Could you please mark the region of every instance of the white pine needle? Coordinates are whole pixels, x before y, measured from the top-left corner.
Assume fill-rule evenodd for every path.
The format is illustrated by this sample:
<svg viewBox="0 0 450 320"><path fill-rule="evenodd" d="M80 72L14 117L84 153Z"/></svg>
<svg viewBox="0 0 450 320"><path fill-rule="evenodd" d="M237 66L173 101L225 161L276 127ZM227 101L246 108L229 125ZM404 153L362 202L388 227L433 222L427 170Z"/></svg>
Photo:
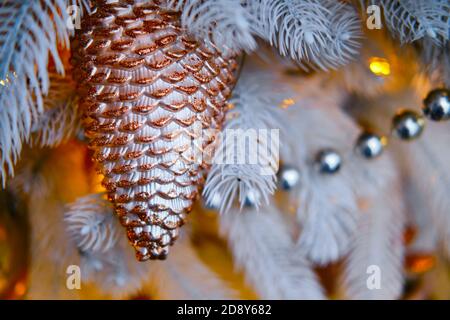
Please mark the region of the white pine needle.
<svg viewBox="0 0 450 320"><path fill-rule="evenodd" d="M68 206L68 210L65 214L64 219L67 225L67 230L80 250L84 252L105 252L111 249L116 243L118 236L115 225L116 223L112 206L106 199L104 194L93 194L78 199L73 203Z"/></svg>
<svg viewBox="0 0 450 320"><path fill-rule="evenodd" d="M50 85L47 67L50 56L55 64L58 73L64 73L64 67L59 57L57 49L57 42L63 43L68 48L70 31L67 27L68 15L66 10L71 1L61 0L41 0L37 1L19 0L4 0L0 5L0 124L0 177L4 186L7 175L12 175L14 171L14 166L20 154L23 141L28 142L32 127L38 116L44 109L43 97L47 94Z"/></svg>
<svg viewBox="0 0 450 320"><path fill-rule="evenodd" d="M335 68L350 61L358 52L358 40L361 36L360 23L356 10L351 6L329 0L322 1L316 0L259 0L250 5L260 21L261 36L277 47L283 56L288 56L295 60L326 70Z"/></svg>
<svg viewBox="0 0 450 320"><path fill-rule="evenodd" d="M49 93L44 99L44 105L45 111L39 116L38 120L33 126L33 131L35 134L33 137L33 142L43 147L54 147L66 141L77 134L81 129L80 115L78 109L78 104L75 92L75 86L71 80L66 77L56 74L50 74L50 80L51 84Z"/></svg>
<svg viewBox="0 0 450 320"><path fill-rule="evenodd" d="M257 24L253 16L251 15L243 1L239 0L169 0L167 5L173 9L181 11L181 21L183 26L193 35L199 40L203 41L207 40L223 50L231 50L237 52L241 50L250 51L256 50L255 28Z"/></svg>

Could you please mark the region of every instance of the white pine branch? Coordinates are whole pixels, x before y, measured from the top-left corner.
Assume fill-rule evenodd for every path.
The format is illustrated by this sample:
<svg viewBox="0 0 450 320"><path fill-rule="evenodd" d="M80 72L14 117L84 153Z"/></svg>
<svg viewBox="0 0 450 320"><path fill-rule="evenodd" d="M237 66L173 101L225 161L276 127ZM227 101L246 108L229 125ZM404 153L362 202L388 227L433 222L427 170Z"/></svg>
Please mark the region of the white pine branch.
<svg viewBox="0 0 450 320"><path fill-rule="evenodd" d="M392 196L385 186L391 181L395 181L397 174L397 170L392 164L392 160L387 154L383 154L380 158L369 161L358 155L353 148L353 144L357 137L359 130L342 111L337 109L329 110L322 110L318 109L300 112L304 125L310 136L314 136L304 152L314 155L322 148L330 147L340 154L342 159L341 169L333 175L329 176L319 173L311 162L315 158L303 160L303 171L298 212L298 219L303 228L299 238L300 249L306 251L309 257L316 263L323 264L337 260L348 252L352 244L353 235L358 229L359 221L365 214L362 209L365 201L370 201L381 194L383 198ZM323 128L327 128L325 134ZM299 128L304 128L300 124Z"/></svg>
<svg viewBox="0 0 450 320"><path fill-rule="evenodd" d="M106 252L80 251L80 266L83 282L92 284L104 294L116 299L125 298L137 293L142 287L149 275L151 269L151 265L137 261L134 254L134 250L130 246L127 240L123 228L117 225L120 241Z"/></svg>
<svg viewBox="0 0 450 320"><path fill-rule="evenodd" d="M57 72L64 73L64 68L57 50L57 42L63 43L68 48L70 31L66 24L68 20L67 7L73 1L59 0L20 1L6 0L0 4L0 54L1 58L0 67L0 124L0 177L4 186L7 175L13 175L14 165L18 158L22 147L22 141L27 142L33 125L39 114L43 112L44 108L43 96L47 94L50 85L47 67L50 56L55 64Z"/></svg>
<svg viewBox="0 0 450 320"><path fill-rule="evenodd" d="M361 215L355 237L352 243L352 250L346 262L346 267L344 275L344 284L347 296L352 299L397 299L401 294L403 286L403 260L404 246L403 241L404 215L402 203L402 198L399 188L398 182L391 181L385 183L384 190L378 197L374 197L364 204L365 208Z"/></svg>
<svg viewBox="0 0 450 320"><path fill-rule="evenodd" d="M27 206L31 228L30 241L30 267L28 283L27 299L72 299L79 298L80 293L79 290L68 290L66 286L67 276L66 270L71 265L75 265L80 266L79 251L67 235L63 219L64 208L53 187L37 192L33 192L27 200ZM50 185L54 185L53 177L45 177L50 180Z"/></svg>
<svg viewBox="0 0 450 320"><path fill-rule="evenodd" d="M419 141L413 145L403 146L404 157L409 160L406 163L407 171L411 181L417 188L420 194L420 198L423 202L426 209L422 214L430 215L435 229L438 235L438 240L443 243L448 255L450 255L450 203L447 192L450 187L450 175L448 172L448 163L450 158L450 154L446 146L448 141L448 131L446 127L439 124L430 124Z"/></svg>
<svg viewBox="0 0 450 320"><path fill-rule="evenodd" d="M220 224L221 232L227 239L236 264L244 271L247 282L251 285L262 299L323 299L324 297L321 287L311 267L305 257L299 252L294 250L294 243L287 223L276 208L271 206L260 210L260 212L235 210L220 217Z"/></svg>
<svg viewBox="0 0 450 320"><path fill-rule="evenodd" d="M207 179L203 195L208 203L213 203L218 195L222 200L220 206L220 212L228 211L237 195L242 206L250 191L255 192L257 207L263 202L268 203L270 195L274 192L276 185L276 173L278 169L279 156L278 151L279 147L278 137L283 138L283 129L288 120L283 114L279 107L288 94L277 84L277 80L267 73L256 71L246 66L230 101L233 109L228 112L224 133L214 159L213 165Z"/></svg>
<svg viewBox="0 0 450 320"><path fill-rule="evenodd" d="M309 109L302 109L294 113L291 120L296 122L296 141L297 147L291 158L296 161L295 165L300 169L301 179L301 187L297 193L299 205L297 212L297 218L302 227L302 231L298 240L299 250L306 253L313 262L320 264L325 264L338 259L348 252L351 238L356 228L359 214L355 184L359 168L354 159L354 154L351 141L355 141L358 134L358 128L343 112L335 108L321 107L320 97L318 98L316 107ZM330 148L341 154L342 165L338 173L329 175L320 173L314 161L318 151Z"/></svg>
<svg viewBox="0 0 450 320"><path fill-rule="evenodd" d="M166 261L153 261L149 263L144 263L136 261L123 229L115 218L112 206L102 194L93 194L78 199L75 203L69 205L69 210L65 215L66 228L80 251L80 266L84 281L93 284L106 294L114 298L122 298L134 293L145 286L150 286L159 298L168 299L228 299L235 298L234 292L201 261L189 243L187 239L182 239L175 245Z"/></svg>
<svg viewBox="0 0 450 320"><path fill-rule="evenodd" d="M288 56L295 60L326 70L331 68L335 68L348 62L357 54L359 46L358 40L361 36L360 23L356 10L352 6L329 0L260 0L250 4L260 23L260 36L268 40L270 44L276 46L283 56Z"/></svg>
<svg viewBox="0 0 450 320"><path fill-rule="evenodd" d="M25 156L17 169L17 174L8 182L8 187L16 192L39 198L45 196L52 187L52 182L42 172L42 167L49 154L49 151L44 149L36 150L26 149Z"/></svg>
<svg viewBox="0 0 450 320"><path fill-rule="evenodd" d="M93 194L78 199L73 203L68 206L68 210L65 214L64 219L67 225L67 230L76 244L78 248L84 252L105 252L111 249L116 243L118 238L116 222L111 204L105 198L105 194Z"/></svg>
<svg viewBox="0 0 450 320"><path fill-rule="evenodd" d="M417 182L416 179L412 179L410 169L408 169L408 165L404 166L406 172L403 178L404 182L403 184L405 204L407 215L407 225L415 229L415 235L411 242L407 248L407 252L417 252L421 253L426 252L436 252L438 245L438 240L437 229L434 223L432 215L429 214L429 207L427 202L434 200L425 199ZM409 161L409 159L400 159L405 163Z"/></svg>
<svg viewBox="0 0 450 320"><path fill-rule="evenodd" d="M51 74L50 77L51 86L48 94L44 99L44 106L45 110L39 117L31 130L35 133L33 137L33 142L43 147L54 147L66 141L77 134L81 129L81 124L77 98L75 92L75 86L69 78L56 74Z"/></svg>
<svg viewBox="0 0 450 320"><path fill-rule="evenodd" d="M450 4L448 0L370 0L368 1L362 0L362 4L374 4L380 6L383 10L385 19L390 32L394 35L403 43L410 43L426 37L432 38L437 43L441 43L449 39L449 34L448 27L450 12Z"/></svg>
<svg viewBox="0 0 450 320"><path fill-rule="evenodd" d="M78 250L83 282L93 284L105 294L114 298L123 298L135 293L141 288L144 280L148 275L149 265L136 261L132 249L126 239L125 231L118 222L111 204L106 198L104 194L92 194L80 198L67 206L68 210L64 213L64 220L67 232Z"/></svg>
<svg viewBox="0 0 450 320"><path fill-rule="evenodd" d="M156 296L160 299L192 300L221 299L236 299L236 293L221 279L201 261L188 239L180 239L174 246L166 261L155 261L151 267L150 281L147 285L151 292L155 292Z"/></svg>
<svg viewBox="0 0 450 320"><path fill-rule="evenodd" d="M336 68L348 62L356 56L359 46L358 42L361 35L359 18L354 7L332 0L186 0L168 0L168 7L182 12L182 24L189 32L201 40L207 39L221 48L228 48L236 52L242 50L249 52L255 50L257 46L256 37L260 37L278 48L281 54L293 58L300 63L323 69Z"/></svg>
<svg viewBox="0 0 450 320"><path fill-rule="evenodd" d="M236 52L242 50L249 51L253 51L257 45L255 37L256 32L255 28L257 24L254 18L248 10L244 2L240 0L169 0L167 5L171 8L181 12L181 21L183 26L193 35L201 41L208 40L223 50L231 50Z"/></svg>
<svg viewBox="0 0 450 320"><path fill-rule="evenodd" d="M429 38L424 38L420 43L420 56L423 68L428 75L432 82L437 85L444 84L448 87L450 87L450 40L445 41L442 46L436 45L436 43Z"/></svg>

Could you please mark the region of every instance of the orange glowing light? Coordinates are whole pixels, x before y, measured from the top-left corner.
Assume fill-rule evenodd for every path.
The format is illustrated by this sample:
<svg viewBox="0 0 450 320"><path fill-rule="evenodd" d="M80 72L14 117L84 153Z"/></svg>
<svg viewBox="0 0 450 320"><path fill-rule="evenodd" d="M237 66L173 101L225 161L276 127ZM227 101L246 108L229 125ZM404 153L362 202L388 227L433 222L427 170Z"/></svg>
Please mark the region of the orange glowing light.
<svg viewBox="0 0 450 320"><path fill-rule="evenodd" d="M103 175L97 174L95 174L93 180L94 178L93 185L94 185L93 188L95 193L101 193L106 192L106 188L102 185L103 177L104 179Z"/></svg>
<svg viewBox="0 0 450 320"><path fill-rule="evenodd" d="M0 241L6 241L7 237L6 229L4 227L0 226Z"/></svg>
<svg viewBox="0 0 450 320"><path fill-rule="evenodd" d="M26 286L24 282L19 282L15 284L14 289L14 295L17 297L22 297L26 292Z"/></svg>
<svg viewBox="0 0 450 320"><path fill-rule="evenodd" d="M416 237L417 235L417 230L415 227L411 226L407 226L404 232L403 236L403 240L405 245L410 245Z"/></svg>
<svg viewBox="0 0 450 320"><path fill-rule="evenodd" d="M389 76L391 73L391 68L390 64L387 59L376 57L372 57L369 61L369 68L372 73L378 76Z"/></svg>
<svg viewBox="0 0 450 320"><path fill-rule="evenodd" d="M435 259L434 255L425 253L418 253L414 254L411 254L406 257L405 262L405 267L407 271L411 273L418 274L424 273L432 269L435 265Z"/></svg>
<svg viewBox="0 0 450 320"><path fill-rule="evenodd" d="M282 109L286 109L291 106L295 104L295 100L291 98L287 98L289 99L284 99L280 106Z"/></svg>

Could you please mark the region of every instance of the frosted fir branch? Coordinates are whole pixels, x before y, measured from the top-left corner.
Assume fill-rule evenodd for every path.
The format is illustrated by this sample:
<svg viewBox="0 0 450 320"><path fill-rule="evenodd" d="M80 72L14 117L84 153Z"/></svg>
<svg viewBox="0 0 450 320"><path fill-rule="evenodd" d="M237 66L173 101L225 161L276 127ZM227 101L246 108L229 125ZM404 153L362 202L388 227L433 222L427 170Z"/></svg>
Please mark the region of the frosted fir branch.
<svg viewBox="0 0 450 320"><path fill-rule="evenodd" d="M70 265L80 265L79 251L67 235L66 228L63 218L65 207L61 199L62 195L65 191L65 197L71 197L68 192L76 192L83 188L84 183L76 184L77 188L64 188L60 190L57 186L65 185L69 181L80 181L75 179L74 169L76 164L73 157L66 158L62 161L52 157L52 162L48 156L39 160L40 164L38 171L46 181L46 188L40 188L32 187L26 203L30 226L30 256L27 295L28 299L70 299L79 298L80 290L67 290L66 283L66 268ZM70 173L63 169L66 165L70 169ZM33 157L24 157L31 158L33 162L37 160ZM65 166L60 166L63 161ZM56 170L59 174L53 174Z"/></svg>
<svg viewBox="0 0 450 320"><path fill-rule="evenodd" d="M150 280L144 288L153 293L159 299L194 300L227 299L237 299L237 293L230 289L229 285L225 282L206 265L201 260L187 237L185 237L178 242L171 250L171 252L166 261L155 261L151 267Z"/></svg>
<svg viewBox="0 0 450 320"><path fill-rule="evenodd" d="M36 196L35 191L27 198L27 205L31 226L30 253L31 257L27 297L34 299L69 299L80 298L86 293L91 296L103 298L107 295L114 298L122 298L137 291L148 274L148 265L137 262L132 249L128 243L124 228L119 226L115 229L120 238L108 252L92 251L82 252L67 232L67 223L63 218L67 210L66 201L77 195L83 195L90 191L87 183L83 183L88 178L83 166L85 154L80 147L72 144L72 148L62 147L72 152L71 157L57 156L53 151L51 157L44 161L40 171L48 182L48 187L45 193ZM80 266L82 285L81 290L67 290L67 268L72 265ZM89 288L96 288L92 291L85 290L87 282L94 285ZM111 208L109 215L114 215Z"/></svg>
<svg viewBox="0 0 450 320"><path fill-rule="evenodd" d="M68 205L68 211L64 214L64 219L67 225L67 230L76 244L78 248L84 252L105 252L111 249L115 244L118 238L116 227L116 222L111 204L107 200L104 194L99 193L86 196L78 199L73 203Z"/></svg>
<svg viewBox="0 0 450 320"><path fill-rule="evenodd" d="M24 155L29 156L22 160L17 170L17 174L8 182L8 188L20 193L36 198L42 198L51 190L52 184L51 180L43 174L42 169L48 157L48 150L28 150ZM31 152L33 152L31 157Z"/></svg>
<svg viewBox="0 0 450 320"><path fill-rule="evenodd" d="M69 18L66 11L67 6L73 1L57 0L27 1L22 0L18 1L6 0L0 4L0 54L2 58L0 64L0 124L0 177L4 186L7 175L12 175L14 171L14 165L19 157L23 141L28 142L32 127L38 116L44 109L43 97L47 94L50 85L47 67L50 56L51 57L58 73L64 73L64 67L57 51L57 41L68 47L69 45L69 31L66 24Z"/></svg>
<svg viewBox="0 0 450 320"><path fill-rule="evenodd" d="M297 213L298 220L302 227L302 231L298 240L299 250L306 252L311 260L319 264L326 264L342 257L350 250L353 237L358 228L358 223L364 214L364 203L382 194L386 197L391 196L386 187L390 181L395 181L397 169L392 165L392 159L386 154L370 163L356 153L351 141L355 141L361 130L340 109L324 110L317 109L301 111L296 119L299 129L307 130L309 137L315 137L308 142L298 141L305 143L305 149L298 151L301 174L302 187L299 191L299 205ZM342 166L338 172L331 176L320 173L314 163L317 152L325 148L331 148L340 154L342 161ZM311 155L305 157L302 153Z"/></svg>
<svg viewBox="0 0 450 320"><path fill-rule="evenodd" d="M356 10L352 6L329 0L293 0L260 0L250 4L260 23L260 36L268 40L270 44L276 46L282 55L324 70L336 68L341 65L348 63L357 54L359 46L358 40L361 36L360 23Z"/></svg>
<svg viewBox="0 0 450 320"><path fill-rule="evenodd" d="M182 239L177 244L166 261L147 264L136 261L123 229L115 219L113 209L111 205L102 194L93 194L78 199L75 203L69 205L69 211L65 213L66 228L80 252L80 265L84 282L92 283L104 293L115 298L123 298L135 293L145 285L152 287L158 297L169 299L230 299L235 298L235 293L211 271L198 257L186 239Z"/></svg>
<svg viewBox="0 0 450 320"><path fill-rule="evenodd" d="M429 210L429 205L426 203L431 200L424 199L424 196L416 182L411 177L410 172L404 173L403 182L404 198L407 215L407 225L418 231L412 240L412 241L406 248L408 252L417 252L421 253L426 252L433 252L437 251L438 245L438 236L437 229L434 223L432 215L428 214ZM397 161L410 161L401 158Z"/></svg>
<svg viewBox="0 0 450 320"><path fill-rule="evenodd" d="M336 69L343 65L345 65L352 61L358 56L361 45L361 40L363 37L361 29L361 22L357 13L354 7L333 0L329 0L324 2L324 3L331 12L330 31L331 29L331 42L321 51L321 55L318 54L317 61L311 60L313 64L318 66L322 69Z"/></svg>
<svg viewBox="0 0 450 320"><path fill-rule="evenodd" d="M347 260L343 279L347 297L354 299L396 299L400 297L403 287L403 259L404 249L403 238L404 214L402 204L402 197L397 183L393 182L391 186L387 185L387 191L388 197L381 195L371 199L362 213L355 238L352 242L352 250ZM376 278L377 273L380 277Z"/></svg>
<svg viewBox="0 0 450 320"><path fill-rule="evenodd" d="M124 230L117 221L111 204L102 193L85 196L66 206L64 217L65 228L78 252L83 282L92 283L105 294L115 298L123 298L138 291L148 273L148 266L136 261L132 249L128 243Z"/></svg>
<svg viewBox="0 0 450 320"><path fill-rule="evenodd" d="M173 249L166 261L154 261L150 263L137 262L123 233L122 237L114 247L106 253L96 252L81 252L81 269L83 273L83 279L99 288L102 292L115 298L124 298L139 291L148 292L160 299L235 299L236 295L234 291L205 265L197 255L187 239L181 239Z"/></svg>
<svg viewBox="0 0 450 320"><path fill-rule="evenodd" d="M137 294L142 287L148 276L151 269L151 265L142 263L136 260L132 249L129 244L121 227L117 226L122 234L120 234L121 239L107 252L100 252L82 251L80 254L80 266L83 282L93 284L102 293L115 299L121 299L126 298L133 294Z"/></svg>
<svg viewBox="0 0 450 320"><path fill-rule="evenodd" d="M244 50L248 52L255 50L257 46L256 37L260 37L278 48L281 54L293 58L299 62L323 69L337 68L341 65L345 64L357 55L359 45L358 41L361 36L360 23L356 10L352 6L330 0L202 0L169 0L166 6L182 12L182 24L188 31L201 40L207 39L221 48L228 48L234 51Z"/></svg>
<svg viewBox="0 0 450 320"><path fill-rule="evenodd" d="M432 38L436 43L441 44L445 41L449 40L449 29L450 3L446 0L368 0L370 1L361 0L363 5L375 4L382 7L387 26L391 33L403 43L410 43L426 37Z"/></svg>
<svg viewBox="0 0 450 320"><path fill-rule="evenodd" d="M239 212L235 210L226 215L222 215L220 219L220 226L221 232L227 239L235 261L238 267L243 270L247 281L254 289L261 299L323 299L324 295L317 279L307 260L301 253L294 251L294 243L287 223L275 207L270 206L260 210L262 212L250 211Z"/></svg>
<svg viewBox="0 0 450 320"><path fill-rule="evenodd" d="M245 1L237 0L169 0L167 6L181 12L181 25L199 40L203 41L208 40L222 50L231 50L237 52L243 50L250 52L256 49L257 45L255 37L257 23L245 5Z"/></svg>
<svg viewBox="0 0 450 320"><path fill-rule="evenodd" d="M50 74L50 80L51 84L49 93L44 99L44 105L45 111L40 115L38 120L33 126L33 143L45 147L54 147L66 141L81 131L81 116L78 109L78 103L75 91L75 86L71 79L57 74Z"/></svg>
<svg viewBox="0 0 450 320"><path fill-rule="evenodd" d="M283 89L275 77L263 72L258 72L249 67L244 70L230 101L232 108L228 113L224 133L214 159L213 165L208 175L203 194L207 204L213 204L218 196L221 200L219 212L227 212L237 196L242 207L250 192L254 193L257 208L263 203L268 203L270 195L274 192L276 185L276 174L278 170L279 156L278 152L280 147L278 139L284 139L284 129L288 121L280 106L285 99L289 98L289 93Z"/></svg>
<svg viewBox="0 0 450 320"><path fill-rule="evenodd" d="M298 250L306 253L309 259L318 264L325 264L337 260L348 252L352 235L356 229L359 212L355 183L359 168L353 157L354 153L350 141L356 140L359 129L340 109L324 107L320 97L316 97L314 101L317 106L310 109L301 109L291 115L291 121L296 122L295 131L297 148L291 158L300 170L302 186L296 194L299 204L297 211L297 219L302 228L298 241ZM315 157L319 151L328 148L335 150L340 154L343 164L338 173L331 175L321 174L315 164Z"/></svg>
<svg viewBox="0 0 450 320"><path fill-rule="evenodd" d="M442 46L436 45L435 41L429 38L424 38L419 44L419 49L422 68L429 77L432 83L436 85L444 84L446 87L450 87L450 40L445 41Z"/></svg>
<svg viewBox="0 0 450 320"><path fill-rule="evenodd" d="M448 173L448 162L450 158L450 154L447 150L446 145L448 137L448 131L443 127L436 125L432 126L430 125L424 133L420 140L412 149L412 146L403 146L404 157L408 159L406 166L410 181L416 186L420 193L420 197L426 209L421 213L430 215L440 243L444 243L444 248L450 257L450 216L449 214L450 202L446 192L450 186L450 176Z"/></svg>

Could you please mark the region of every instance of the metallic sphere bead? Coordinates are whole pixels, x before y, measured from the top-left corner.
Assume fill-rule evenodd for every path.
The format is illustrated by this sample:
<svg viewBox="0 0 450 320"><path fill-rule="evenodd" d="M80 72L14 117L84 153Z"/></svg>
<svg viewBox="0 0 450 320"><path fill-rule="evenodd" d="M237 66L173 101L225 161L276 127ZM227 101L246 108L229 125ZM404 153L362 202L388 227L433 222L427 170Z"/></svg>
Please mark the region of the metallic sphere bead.
<svg viewBox="0 0 450 320"><path fill-rule="evenodd" d="M367 159L371 159L375 158L379 156L383 153L384 148L386 144L386 138L377 135L372 133L367 132L363 132L357 140L356 145L356 151L363 157Z"/></svg>
<svg viewBox="0 0 450 320"><path fill-rule="evenodd" d="M425 125L425 121L423 117L414 111L410 110L402 110L393 117L392 123L394 134L399 138L403 140L412 140L418 138L422 133Z"/></svg>
<svg viewBox="0 0 450 320"><path fill-rule="evenodd" d="M319 152L316 157L316 164L320 173L327 174L333 174L339 171L340 168L342 163L342 159L340 155L335 151L331 149L326 149Z"/></svg>
<svg viewBox="0 0 450 320"><path fill-rule="evenodd" d="M287 165L281 167L278 173L278 182L279 188L285 191L289 191L297 187L300 181L300 174L298 169L292 166Z"/></svg>
<svg viewBox="0 0 450 320"><path fill-rule="evenodd" d="M423 112L430 120L437 121L447 120L450 119L450 90L446 89L437 89L430 92L424 101L424 105Z"/></svg>

